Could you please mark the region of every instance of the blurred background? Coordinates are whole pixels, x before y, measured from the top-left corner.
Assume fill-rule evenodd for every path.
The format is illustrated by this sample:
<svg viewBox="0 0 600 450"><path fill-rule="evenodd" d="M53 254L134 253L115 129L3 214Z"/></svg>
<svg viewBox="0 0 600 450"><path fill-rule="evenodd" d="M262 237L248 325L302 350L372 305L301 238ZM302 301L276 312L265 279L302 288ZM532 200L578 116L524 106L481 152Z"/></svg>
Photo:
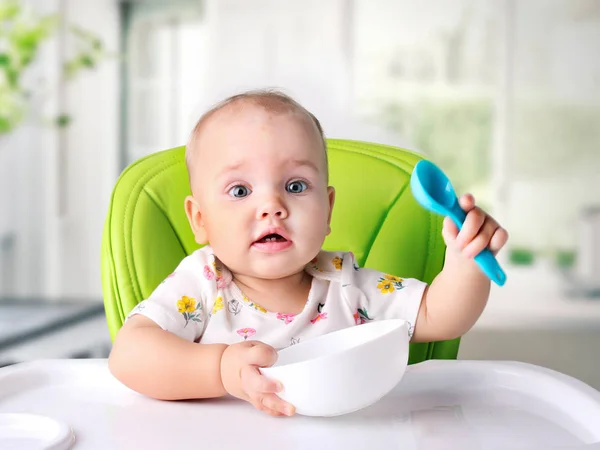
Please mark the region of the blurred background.
<svg viewBox="0 0 600 450"><path fill-rule="evenodd" d="M197 117L217 100L249 88L278 87L293 96L319 117L329 137L374 141L417 150L435 161L449 174L459 192L469 191L510 231L511 239L501 258L510 279L504 289L493 288L488 308L475 328L463 339L460 358L520 360L542 365L570 374L600 389L600 183L600 1L592 0L179 0L0 0L0 366L38 358L106 357L111 346L104 318L100 277L100 247L103 223L113 186L122 170L131 162L149 153L184 144Z"/></svg>

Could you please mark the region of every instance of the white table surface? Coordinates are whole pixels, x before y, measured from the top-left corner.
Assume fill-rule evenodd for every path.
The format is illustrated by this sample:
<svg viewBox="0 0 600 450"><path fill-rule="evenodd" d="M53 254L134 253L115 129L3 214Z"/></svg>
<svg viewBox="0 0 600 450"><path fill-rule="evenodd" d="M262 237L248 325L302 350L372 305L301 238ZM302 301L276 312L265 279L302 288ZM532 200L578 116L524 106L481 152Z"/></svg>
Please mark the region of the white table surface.
<svg viewBox="0 0 600 450"><path fill-rule="evenodd" d="M600 448L600 392L572 378L535 366L520 363L469 361L431 361L409 367L403 379L393 391L375 405L353 414L334 418L272 418L257 411L249 404L231 398L197 401L171 402L159 401L144 397L123 386L110 375L106 360L50 360L25 363L0 369L0 413L33 413L52 417L71 426L76 437L75 449L312 449L473 449L596 449Z"/></svg>

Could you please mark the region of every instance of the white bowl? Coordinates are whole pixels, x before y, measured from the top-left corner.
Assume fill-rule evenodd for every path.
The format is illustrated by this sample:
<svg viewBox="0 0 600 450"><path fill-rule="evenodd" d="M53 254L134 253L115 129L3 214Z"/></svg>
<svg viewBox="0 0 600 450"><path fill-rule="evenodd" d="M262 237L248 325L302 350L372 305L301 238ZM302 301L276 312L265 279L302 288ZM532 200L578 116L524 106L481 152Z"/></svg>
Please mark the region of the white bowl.
<svg viewBox="0 0 600 450"><path fill-rule="evenodd" d="M408 361L409 343L408 324L402 320L383 320L344 329L303 342L281 350L276 365L261 369L262 373L269 378L279 380L283 385L283 391L277 395L295 406L298 414L309 416L334 416L353 412L373 404L394 388L404 375Z"/></svg>

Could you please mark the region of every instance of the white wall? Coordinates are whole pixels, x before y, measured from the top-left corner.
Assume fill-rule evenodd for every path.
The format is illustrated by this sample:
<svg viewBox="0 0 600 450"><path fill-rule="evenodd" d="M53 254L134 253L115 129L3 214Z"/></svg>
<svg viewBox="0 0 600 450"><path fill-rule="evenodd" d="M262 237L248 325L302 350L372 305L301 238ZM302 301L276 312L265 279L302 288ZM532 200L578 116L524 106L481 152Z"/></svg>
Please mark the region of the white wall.
<svg viewBox="0 0 600 450"><path fill-rule="evenodd" d="M105 61L97 71L84 72L62 90L57 85L61 52L72 50L68 33L44 45L37 63L28 73L28 83L47 83L50 94L44 100L34 99L28 121L9 135L0 139L0 236L16 235L15 261L8 262L16 275L14 281L16 291L8 292L5 286L0 286L0 295L58 297L97 298L101 296L100 271L100 246L103 224L111 190L118 175L119 88L118 81L118 57ZM117 2L113 0L30 0L29 4L42 13L62 12L69 23L77 24L97 34L114 54L118 53L120 28ZM60 112L66 112L74 118L72 124L62 131L43 123L45 119L56 116Z"/></svg>
<svg viewBox="0 0 600 450"><path fill-rule="evenodd" d="M74 120L66 130L63 142L67 163L60 175L66 179L65 212L57 219L56 235L50 238L56 242L58 251L50 256L55 260L47 266L55 271L53 275L58 281L54 287L56 295L70 297L101 297L100 270L100 248L103 224L111 192L118 175L119 128L120 120L119 77L119 58L115 57L104 61L96 71L84 73L73 82L67 84L64 101L65 107ZM118 4L113 0L64 0L68 20L94 32L114 54L118 54L120 30Z"/></svg>
<svg viewBox="0 0 600 450"><path fill-rule="evenodd" d="M0 267L3 272L10 271L10 276L6 276L0 290L2 294L28 297L41 295L45 291L48 280L44 266L47 249L46 231L49 226L50 201L55 186L48 184L48 177L53 168L51 161L57 149L57 133L55 129L44 125L44 120L56 114L55 83L57 78L59 66L56 61L58 39L53 39L42 47L38 58L25 75L23 81L25 87L41 87L51 94L46 99L42 96L39 89L32 91L38 94L31 97L29 113L24 122L10 134L0 137L0 239L14 239L13 259L3 258L5 267ZM29 0L22 3L34 8L42 14L48 14L56 12L59 6L59 0Z"/></svg>
<svg viewBox="0 0 600 450"><path fill-rule="evenodd" d="M35 295L42 287L43 281L38 258L43 256L43 249L32 255L32 250L39 247L45 219L34 212L44 207L41 201L42 193L41 179L43 176L39 162L41 157L39 145L41 132L37 127L25 123L20 129L9 135L0 137L0 237L0 251L8 252L7 246L9 241L13 242L10 253L3 253L0 264L2 273L0 289L8 295ZM35 224L30 218L39 217ZM28 272L18 269L29 268Z"/></svg>

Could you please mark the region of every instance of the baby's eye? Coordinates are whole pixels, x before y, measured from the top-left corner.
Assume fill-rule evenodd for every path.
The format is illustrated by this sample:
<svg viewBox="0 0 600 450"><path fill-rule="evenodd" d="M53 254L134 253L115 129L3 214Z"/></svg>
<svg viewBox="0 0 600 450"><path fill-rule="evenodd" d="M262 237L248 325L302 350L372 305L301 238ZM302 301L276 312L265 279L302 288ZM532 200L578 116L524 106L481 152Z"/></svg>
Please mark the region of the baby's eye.
<svg viewBox="0 0 600 450"><path fill-rule="evenodd" d="M250 194L250 190L245 186L241 185L236 185L229 190L229 195L230 195L236 198L243 198L249 195Z"/></svg>
<svg viewBox="0 0 600 450"><path fill-rule="evenodd" d="M296 181L291 182L287 185L286 190L290 193L291 193L295 194L304 192L308 187L306 183L303 181L298 180Z"/></svg>

